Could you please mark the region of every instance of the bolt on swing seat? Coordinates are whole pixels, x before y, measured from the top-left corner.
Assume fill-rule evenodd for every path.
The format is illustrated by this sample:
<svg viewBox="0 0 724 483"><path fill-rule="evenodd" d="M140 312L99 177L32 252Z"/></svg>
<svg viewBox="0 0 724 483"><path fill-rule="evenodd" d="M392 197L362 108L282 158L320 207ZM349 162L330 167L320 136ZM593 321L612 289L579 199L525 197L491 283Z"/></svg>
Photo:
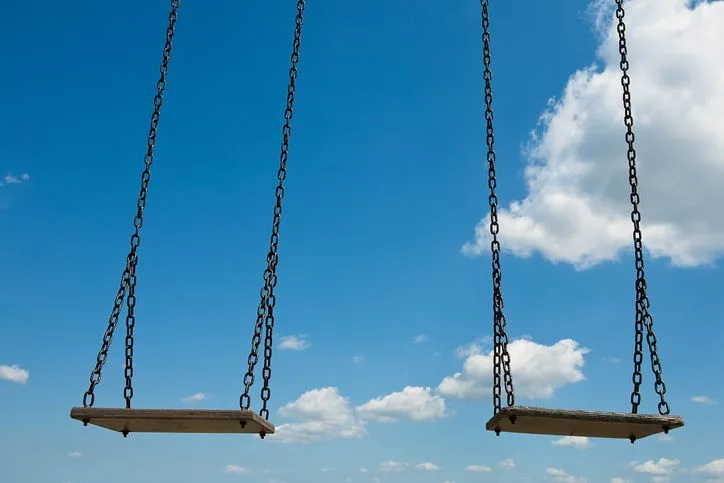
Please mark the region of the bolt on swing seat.
<svg viewBox="0 0 724 483"><path fill-rule="evenodd" d="M278 245L289 144L301 35L305 0L298 0L285 115L279 170L277 176L278 182L275 192L274 218L260 303L258 307L251 352L248 358L248 370L244 378L244 391L239 400L240 410L186 409L131 409L133 366L133 333L135 322L137 249L140 243L140 234L150 178L150 168L153 162L156 134L166 81L179 0L171 0L171 8L157 90L149 135L141 186L134 223L135 231L131 238L131 247L110 318L95 367L90 376L90 386L83 398L83 407L72 407L70 414L71 419L122 433L125 437L130 433L228 433L257 434L262 438L275 432L275 426L268 421L269 411L267 406L270 396L269 383L271 376L272 341L274 324L275 288L277 281ZM95 388L99 383L124 300L127 306L126 327L125 374L126 384L124 393L126 408L94 408ZM249 391L254 382L254 369L257 363L264 328L263 375L264 385L261 391L262 409L257 413L249 409L250 403Z"/></svg>
<svg viewBox="0 0 724 483"><path fill-rule="evenodd" d="M490 189L489 195L494 317L493 386L494 415L486 424L486 429L499 435L503 432L563 436L628 439L633 443L638 439L685 426L683 418L669 415L669 406L664 397L666 391L649 306L644 270L643 247L640 225L641 215L638 209L639 200L632 118L625 33L623 0L616 0L617 9L620 61L624 103L629 180L631 194L634 248L636 264L636 304L633 391L631 397L632 413L556 409L520 406L515 406L509 354L507 349L508 337L505 330L506 320L503 311L502 283L496 187L494 135L492 100L489 0L482 0L483 50L487 135L488 185ZM655 389L660 398L659 415L639 414L641 374L644 328L646 329L652 367L656 380ZM508 407L501 407L501 381L504 377Z"/></svg>

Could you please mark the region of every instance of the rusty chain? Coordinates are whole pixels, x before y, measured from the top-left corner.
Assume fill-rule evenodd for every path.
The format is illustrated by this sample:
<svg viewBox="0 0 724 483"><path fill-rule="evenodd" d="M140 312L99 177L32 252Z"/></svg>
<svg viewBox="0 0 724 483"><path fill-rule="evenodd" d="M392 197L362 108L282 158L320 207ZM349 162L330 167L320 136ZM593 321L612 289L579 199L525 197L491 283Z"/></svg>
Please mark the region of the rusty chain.
<svg viewBox="0 0 724 483"><path fill-rule="evenodd" d="M634 369L632 379L634 388L631 397L632 413L637 413L641 401L640 388L642 381L641 366L643 359L643 332L645 327L647 334L647 341L651 357L651 364L655 377L655 389L660 398L658 405L658 410L661 415L668 415L670 411L669 406L665 399L666 387L663 381L661 362L658 353L656 336L653 327L653 318L649 311L650 303L648 296L644 270L644 261L642 235L640 226L641 214L638 208L640 197L638 191L638 182L634 141L632 107L630 89L630 78L628 74L629 64L627 57L627 48L625 30L623 0L616 0L617 7L616 16L618 20L617 29L619 39L620 69L622 73L621 82L623 90L624 122L627 129L625 139L628 147L627 156L629 167L629 182L631 189L630 199L632 206L631 218L634 227L633 234L636 274L636 305L635 328Z"/></svg>
<svg viewBox="0 0 724 483"><path fill-rule="evenodd" d="M90 385L83 398L83 407L92 407L95 401L94 390L101 380L101 371L107 360L108 353L124 299L127 303L125 365L125 375L126 385L124 389L124 396L127 408L130 408L133 391L132 385L133 369L133 332L135 325L135 303L136 271L138 260L138 248L140 244L140 230L143 224L143 213L146 206L147 197L150 180L150 169L154 159L154 149L168 70L178 8L180 0L172 0L163 52L163 58L160 68L160 77L157 83L157 92L154 98L154 107L147 140L147 149L144 159L144 168L141 178L141 186L137 204L137 209L133 223L135 230L131 237L130 242L131 247L126 259L126 266L122 275L120 286L115 299L108 326L104 334L101 348L97 358L96 365L90 376Z"/></svg>
<svg viewBox="0 0 724 483"><path fill-rule="evenodd" d="M248 370L244 378L244 391L240 398L240 408L247 410L250 406L249 391L255 380L254 373L255 366L258 361L258 350L261 342L262 324L265 328L264 349L264 357L262 375L265 384L261 390L262 407L259 413L262 418L269 419L268 403L271 393L269 386L271 375L272 341L275 320L274 315L275 299L274 290L278 280L276 270L279 258L278 250L280 226L282 211L282 201L285 193L284 184L287 173L286 167L289 153L289 141L291 133L291 124L298 72L299 53L301 44L301 38L305 0L298 0L297 5L297 13L295 19L295 27L292 53L290 59L291 63L283 128L280 159L280 166L278 172L278 184L275 191L275 204L273 214L273 224L269 251L267 257L267 266L263 275L264 284L260 292L261 300L257 310L257 318L252 343L252 347L248 360Z"/></svg>

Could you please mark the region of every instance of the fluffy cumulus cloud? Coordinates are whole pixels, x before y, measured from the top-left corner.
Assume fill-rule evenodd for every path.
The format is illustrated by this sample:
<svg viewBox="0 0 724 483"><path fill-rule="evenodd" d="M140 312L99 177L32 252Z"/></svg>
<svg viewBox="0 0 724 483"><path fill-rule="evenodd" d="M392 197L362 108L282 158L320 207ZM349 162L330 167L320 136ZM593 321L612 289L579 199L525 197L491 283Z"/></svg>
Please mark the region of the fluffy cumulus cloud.
<svg viewBox="0 0 724 483"><path fill-rule="evenodd" d="M661 458L657 461L651 460L644 461L643 463L634 463L633 468L636 472L648 474L658 478L658 480L663 481L662 478L665 478L669 476L678 468L680 461L676 459Z"/></svg>
<svg viewBox="0 0 724 483"><path fill-rule="evenodd" d="M309 442L334 438L361 438L366 432L364 422L357 417L347 398L343 397L335 387L326 387L308 391L302 394L297 400L287 404L279 409L279 414L283 417L301 420L298 422L288 423L277 426L276 431L270 438L287 443Z"/></svg>
<svg viewBox="0 0 724 483"><path fill-rule="evenodd" d="M0 380L4 380L20 384L24 384L28 381L29 377L29 371L21 368L20 366L16 365L8 366L10 365L0 365Z"/></svg>
<svg viewBox="0 0 724 483"><path fill-rule="evenodd" d="M199 392L182 398L182 402L187 403L191 403L203 401L207 399L207 395L204 393Z"/></svg>
<svg viewBox="0 0 724 483"><path fill-rule="evenodd" d="M517 339L508 344L508 350L510 354L511 368L516 395L523 399L534 399L549 398L554 395L555 390L565 385L581 381L584 377L582 370L585 355L590 351L573 340L563 339L550 346L537 343L528 339ZM462 371L443 379L437 388L440 393L449 397L464 398L482 398L490 396L492 381L492 349L485 353L479 345L459 352L466 355Z"/></svg>
<svg viewBox="0 0 724 483"><path fill-rule="evenodd" d="M720 458L712 461L704 465L698 467L693 470L694 473L711 479L714 481L724 481L724 458Z"/></svg>
<svg viewBox="0 0 724 483"><path fill-rule="evenodd" d="M642 0L627 2L626 15L631 84L644 242L654 257L662 257L681 267L711 263L724 253L724 218L719 213L724 201L724 131L721 127L721 114L724 110L724 68L720 51L724 41L724 2L677 0ZM619 64L618 39L610 2L593 1L601 37L597 63L572 74L560 98L551 100L526 150L528 162L525 172L527 196L499 210L502 246L520 257L538 253L550 260L586 268L617 257L632 246L628 176ZM475 229L475 239L465 244L463 250L471 256L489 251L487 217Z"/></svg>
<svg viewBox="0 0 724 483"><path fill-rule="evenodd" d="M716 404L716 401L715 401L709 397L704 395L697 395L699 396L695 396L691 397L691 401L696 403L710 405Z"/></svg>
<svg viewBox="0 0 724 483"><path fill-rule="evenodd" d="M483 465L473 464L475 465L469 465L465 467L465 470L469 472L473 472L486 473L493 471L492 470L489 466Z"/></svg>
<svg viewBox="0 0 724 483"><path fill-rule="evenodd" d="M516 465L515 461L511 458L507 458L507 459L502 460L498 463L501 468L505 470L510 470L516 467Z"/></svg>
<svg viewBox="0 0 724 483"><path fill-rule="evenodd" d="M676 440L674 438L671 434L660 433L662 434L657 435L656 437L656 441L662 443L670 443Z"/></svg>
<svg viewBox="0 0 724 483"><path fill-rule="evenodd" d="M444 399L438 395L433 394L430 387L414 387L408 386L401 391L373 399L357 407L358 414L365 419L371 419L383 422L394 422L402 418L420 421L438 419L446 416Z"/></svg>
<svg viewBox="0 0 724 483"><path fill-rule="evenodd" d="M419 471L436 471L441 470L439 466L431 462L425 462L414 465L406 462L394 461L385 461L380 464L379 471L384 472L391 473L407 471L407 470L412 469Z"/></svg>
<svg viewBox="0 0 724 483"><path fill-rule="evenodd" d="M588 479L584 477L580 477L574 476L562 469L556 468L546 468L544 479L560 483L588 483Z"/></svg>
<svg viewBox="0 0 724 483"><path fill-rule="evenodd" d="M286 443L303 443L331 439L350 439L363 437L367 431L366 426L368 421L390 423L405 419L416 421L428 421L446 417L445 400L440 396L433 393L431 388L407 386L401 391L374 398L356 407L352 406L349 400L341 395L337 387L328 387L306 391L297 400L287 404L279 409L280 416L299 421L278 425L275 434L268 437Z"/></svg>
<svg viewBox="0 0 724 483"><path fill-rule="evenodd" d="M552 445L572 447L583 449L593 446L588 437L572 436L566 436L552 441Z"/></svg>
<svg viewBox="0 0 724 483"><path fill-rule="evenodd" d="M281 337L278 344L278 348L281 350L294 350L299 351L307 349L311 346L306 337L302 335L292 335Z"/></svg>

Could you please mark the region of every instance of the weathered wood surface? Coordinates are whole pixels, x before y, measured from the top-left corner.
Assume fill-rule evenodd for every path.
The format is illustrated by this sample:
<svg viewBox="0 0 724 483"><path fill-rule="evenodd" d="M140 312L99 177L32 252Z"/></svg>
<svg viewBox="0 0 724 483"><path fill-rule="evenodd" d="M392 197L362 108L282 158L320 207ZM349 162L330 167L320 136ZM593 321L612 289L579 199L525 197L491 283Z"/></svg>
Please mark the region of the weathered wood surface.
<svg viewBox="0 0 724 483"><path fill-rule="evenodd" d="M581 436L599 438L639 439L663 432L665 427L671 430L684 426L683 418L676 416L665 416L646 414L639 414L541 408L519 406L503 407L499 413L487 422L486 429L493 432L498 429L502 432L567 436ZM511 422L511 417L515 417L515 423Z"/></svg>
<svg viewBox="0 0 724 483"><path fill-rule="evenodd" d="M71 409L71 418L108 429L120 432L173 433L221 433L274 434L275 426L252 411L244 410L210 410L188 409L141 409L109 408L87 408L77 407Z"/></svg>

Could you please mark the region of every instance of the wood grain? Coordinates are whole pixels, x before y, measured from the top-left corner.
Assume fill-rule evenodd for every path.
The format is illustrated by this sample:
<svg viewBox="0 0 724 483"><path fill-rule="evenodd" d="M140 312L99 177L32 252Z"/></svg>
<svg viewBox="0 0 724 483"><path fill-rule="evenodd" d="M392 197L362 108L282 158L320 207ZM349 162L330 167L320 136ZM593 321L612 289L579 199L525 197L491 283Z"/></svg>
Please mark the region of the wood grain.
<svg viewBox="0 0 724 483"><path fill-rule="evenodd" d="M118 432L173 433L233 433L256 434L274 434L275 426L252 411L244 410L165 409L86 408L76 407L71 409L71 418Z"/></svg>
<svg viewBox="0 0 724 483"><path fill-rule="evenodd" d="M639 439L659 433L664 432L664 426L671 430L684 426L683 418L676 416L665 416L646 414L639 414L541 408L519 406L505 407L495 416L486 423L486 430L494 431L499 428L501 432L569 436L580 436L602 438ZM511 423L511 416L515 417L515 422Z"/></svg>

